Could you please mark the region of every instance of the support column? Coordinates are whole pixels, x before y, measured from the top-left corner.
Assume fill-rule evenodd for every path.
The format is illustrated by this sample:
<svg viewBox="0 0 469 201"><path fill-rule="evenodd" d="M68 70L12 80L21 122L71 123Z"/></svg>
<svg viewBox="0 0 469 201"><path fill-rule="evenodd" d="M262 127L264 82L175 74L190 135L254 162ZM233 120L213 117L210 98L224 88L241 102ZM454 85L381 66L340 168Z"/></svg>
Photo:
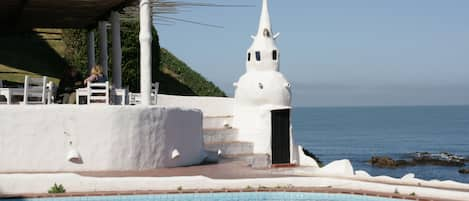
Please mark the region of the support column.
<svg viewBox="0 0 469 201"><path fill-rule="evenodd" d="M151 58L152 52L151 46L152 40L152 17L150 0L140 0L140 31L139 35L140 45L140 81L141 103L143 105L151 105L151 93L152 71L152 56Z"/></svg>
<svg viewBox="0 0 469 201"><path fill-rule="evenodd" d="M103 73L107 78L108 76L108 48L107 33L106 22L104 21L99 21L98 25L99 37L99 47L100 55L99 62L103 69Z"/></svg>
<svg viewBox="0 0 469 201"><path fill-rule="evenodd" d="M88 39L87 43L88 55L88 72L91 72L91 68L95 66L96 65L95 56L95 43L94 45L95 40L94 31L90 30L89 29L87 39Z"/></svg>
<svg viewBox="0 0 469 201"><path fill-rule="evenodd" d="M120 16L118 12L117 11L113 11L111 12L112 34L112 78L113 87L116 88L122 88L122 66L121 68L122 60L121 38L120 29Z"/></svg>

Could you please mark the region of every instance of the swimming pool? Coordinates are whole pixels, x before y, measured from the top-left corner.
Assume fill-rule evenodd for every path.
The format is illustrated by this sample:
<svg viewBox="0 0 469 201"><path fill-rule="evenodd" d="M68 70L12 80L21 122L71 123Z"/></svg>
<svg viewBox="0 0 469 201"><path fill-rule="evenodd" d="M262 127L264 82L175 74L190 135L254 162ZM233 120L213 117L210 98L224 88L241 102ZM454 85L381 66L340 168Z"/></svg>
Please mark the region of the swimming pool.
<svg viewBox="0 0 469 201"><path fill-rule="evenodd" d="M149 195L116 196L104 196L82 197L45 198L13 199L9 201L397 201L398 199L385 198L365 196L342 194L309 193L291 192L248 192L244 193L209 193L187 194L171 194Z"/></svg>

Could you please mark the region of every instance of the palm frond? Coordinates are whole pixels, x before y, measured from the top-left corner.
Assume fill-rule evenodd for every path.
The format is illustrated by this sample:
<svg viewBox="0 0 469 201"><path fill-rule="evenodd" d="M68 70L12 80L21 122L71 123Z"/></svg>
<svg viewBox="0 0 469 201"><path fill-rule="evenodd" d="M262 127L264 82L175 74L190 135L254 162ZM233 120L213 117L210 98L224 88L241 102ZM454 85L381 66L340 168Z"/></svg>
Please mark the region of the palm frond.
<svg viewBox="0 0 469 201"><path fill-rule="evenodd" d="M209 23L201 22L197 20L193 20L185 19L177 17L173 17L167 16L186 12L190 12L192 8L199 7L213 7L217 8L224 7L236 8L243 7L255 7L252 5L247 5L225 4L212 3L202 2L188 2L181 0L150 0L152 7L152 13L155 23L165 24L172 25L179 22L194 24L208 27L217 28L223 28L223 26L210 24ZM139 9L138 5L133 5L123 9L123 14L122 18L125 20L137 20L139 13Z"/></svg>

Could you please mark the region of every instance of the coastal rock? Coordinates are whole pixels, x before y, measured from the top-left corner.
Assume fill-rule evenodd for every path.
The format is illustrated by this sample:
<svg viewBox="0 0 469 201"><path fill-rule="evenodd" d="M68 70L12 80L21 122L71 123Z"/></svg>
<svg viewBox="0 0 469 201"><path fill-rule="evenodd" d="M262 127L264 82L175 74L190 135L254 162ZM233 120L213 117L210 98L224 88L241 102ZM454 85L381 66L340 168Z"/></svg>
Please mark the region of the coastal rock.
<svg viewBox="0 0 469 201"><path fill-rule="evenodd" d="M395 168L405 166L415 165L413 163L405 160L394 160L391 158L387 156L373 156L369 161L373 167L374 166L384 168Z"/></svg>
<svg viewBox="0 0 469 201"><path fill-rule="evenodd" d="M446 152L442 152L438 154L431 153L425 152L416 152L413 158L412 157L413 162L414 162L419 165L429 165L450 166L464 166L465 162L465 158L451 153Z"/></svg>
<svg viewBox="0 0 469 201"><path fill-rule="evenodd" d="M469 174L469 168L461 168L458 172L461 174Z"/></svg>
<svg viewBox="0 0 469 201"><path fill-rule="evenodd" d="M417 152L411 159L403 160L395 160L390 157L386 156L373 156L368 162L373 166L383 168L396 168L408 166L425 165L448 166L458 166L460 167L465 165L463 158L450 153L443 152L438 154L434 154L426 152Z"/></svg>

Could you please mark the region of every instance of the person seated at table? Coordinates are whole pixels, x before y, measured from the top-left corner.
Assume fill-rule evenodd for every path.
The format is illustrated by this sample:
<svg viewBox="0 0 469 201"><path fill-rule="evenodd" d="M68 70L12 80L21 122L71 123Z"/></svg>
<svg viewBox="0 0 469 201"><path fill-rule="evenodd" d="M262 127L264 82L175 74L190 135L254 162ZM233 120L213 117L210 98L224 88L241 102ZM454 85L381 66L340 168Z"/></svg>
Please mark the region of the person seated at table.
<svg viewBox="0 0 469 201"><path fill-rule="evenodd" d="M73 66L69 66L65 71L63 78L61 79L58 87L57 92L59 98L58 101L63 101L60 103L65 104L75 104L76 100L75 96L76 92L76 89L83 87L82 83L83 77L81 73Z"/></svg>
<svg viewBox="0 0 469 201"><path fill-rule="evenodd" d="M99 65L95 65L91 70L90 76L84 80L84 84L87 85L88 82L92 82L91 83L95 82L102 83L107 81L107 78L103 73L102 67Z"/></svg>

